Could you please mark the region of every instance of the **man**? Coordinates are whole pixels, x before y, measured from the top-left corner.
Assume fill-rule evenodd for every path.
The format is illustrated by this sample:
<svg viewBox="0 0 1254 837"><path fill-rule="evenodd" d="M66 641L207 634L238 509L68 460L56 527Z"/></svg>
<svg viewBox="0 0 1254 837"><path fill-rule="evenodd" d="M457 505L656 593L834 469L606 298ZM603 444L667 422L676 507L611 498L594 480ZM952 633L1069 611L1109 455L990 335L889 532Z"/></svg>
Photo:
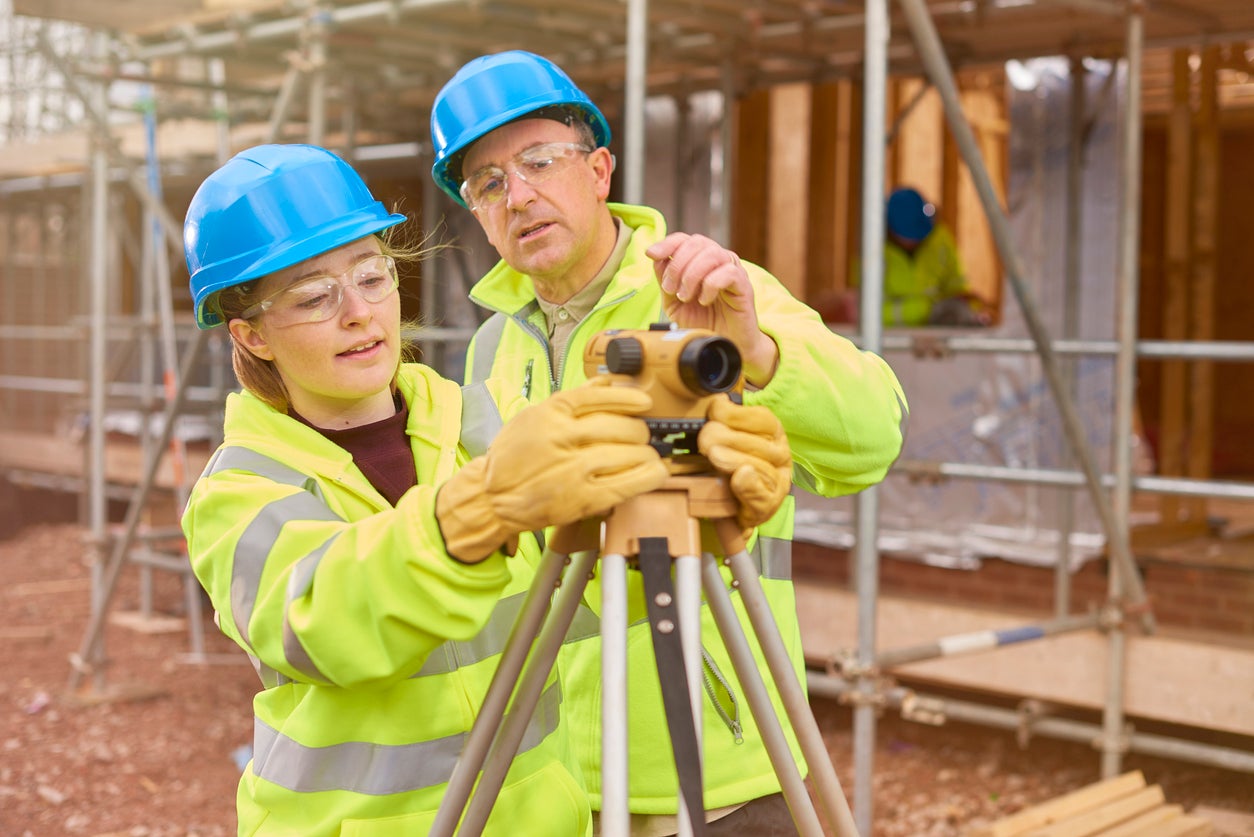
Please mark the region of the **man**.
<svg viewBox="0 0 1254 837"><path fill-rule="evenodd" d="M473 301L496 313L477 331L467 353L467 382L496 377L509 381L534 401L584 381L583 352L589 340L605 329L640 329L665 318L681 327L711 329L737 345L747 384L744 403L773 410L784 426L792 456L794 484L825 496L852 493L881 480L901 449L906 411L903 393L888 365L828 330L814 311L790 296L775 278L704 236L666 233L664 218L652 208L607 203L614 160L608 148L611 134L603 114L559 67L540 56L515 50L469 61L444 87L432 105L433 177L445 192L472 211L502 259L471 291ZM793 824L756 725L742 707L741 688L707 608L701 609L707 700L703 706L704 800L711 833L748 834L790 833ZM676 833L677 775L669 744L646 621L631 626L628 644L630 795L633 836ZM596 630L570 634L560 660L573 732L595 810L600 808L600 639ZM793 501L788 496L776 516L760 527L750 543L766 594L800 678L804 671L790 568ZM786 715L745 616L740 613L779 715ZM599 607L600 593L594 578L584 599L593 612ZM795 759L803 763L789 729Z"/></svg>
<svg viewBox="0 0 1254 837"><path fill-rule="evenodd" d="M936 218L936 208L915 189L902 186L891 193L886 204L886 239L884 247L884 324L890 326L980 326L989 324L989 318L980 301L971 290L954 236L945 224Z"/></svg>

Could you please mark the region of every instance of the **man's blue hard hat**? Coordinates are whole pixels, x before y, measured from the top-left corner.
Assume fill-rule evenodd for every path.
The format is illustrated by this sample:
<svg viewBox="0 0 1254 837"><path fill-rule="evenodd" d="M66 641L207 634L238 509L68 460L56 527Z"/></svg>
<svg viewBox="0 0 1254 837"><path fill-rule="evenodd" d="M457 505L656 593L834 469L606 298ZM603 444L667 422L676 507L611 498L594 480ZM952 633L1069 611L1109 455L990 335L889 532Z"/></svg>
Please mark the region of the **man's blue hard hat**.
<svg viewBox="0 0 1254 837"><path fill-rule="evenodd" d="M433 103L430 129L434 153L433 178L442 190L464 207L459 190L461 184L460 157L471 144L496 128L547 107L564 107L577 113L591 128L598 147L608 146L611 136L609 125L603 114L558 66L548 59L526 51L514 50L479 57L465 64L440 90Z"/></svg>
<svg viewBox="0 0 1254 837"><path fill-rule="evenodd" d="M237 154L203 182L191 200L184 224L184 246L198 327L206 329L221 323L221 316L207 304L218 291L276 272L405 221L405 215L391 214L374 198L357 172L337 155L321 147L297 144L260 145Z"/></svg>
<svg viewBox="0 0 1254 837"><path fill-rule="evenodd" d="M922 241L933 231L935 211L934 205L926 201L918 191L912 188L899 188L891 193L887 201L886 222L889 231L904 239L912 241Z"/></svg>

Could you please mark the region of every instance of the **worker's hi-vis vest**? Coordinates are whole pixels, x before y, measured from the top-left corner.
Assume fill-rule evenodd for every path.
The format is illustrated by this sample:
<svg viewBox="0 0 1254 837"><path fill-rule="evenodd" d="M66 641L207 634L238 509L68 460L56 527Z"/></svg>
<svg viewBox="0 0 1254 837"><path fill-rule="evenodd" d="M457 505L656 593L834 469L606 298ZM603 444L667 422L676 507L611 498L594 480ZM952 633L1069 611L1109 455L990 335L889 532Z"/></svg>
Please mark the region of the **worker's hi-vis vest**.
<svg viewBox="0 0 1254 837"><path fill-rule="evenodd" d="M801 304L763 269L744 262L753 284L760 325L780 346L780 362L772 381L764 390L745 392L745 403L769 406L782 421L794 456L794 484L825 497L850 493L881 480L902 446L906 405L895 376L882 360L829 331L816 312ZM521 393L534 402L586 380L581 357L589 340L604 329L640 329L661 319L662 299L646 249L666 235L664 219L651 208L611 204L611 211L634 231L625 256L597 306L572 332L560 381L554 379L544 318L528 280L501 262L472 291L472 300L495 312L477 332L467 352L467 383L499 378L509 393ZM708 607L702 607L702 642L704 650L703 761L706 808L719 808L778 791L779 784ZM635 813L675 814L677 805L677 777L665 730L666 725L638 573L630 573L628 650L630 783L630 808ZM600 808L601 711L600 704L599 579L593 578L559 660L567 700L564 709L595 807ZM756 532L748 547L798 677L804 682L804 665L791 576L791 541L794 506L790 495L776 515ZM738 593L732 589L733 602L802 772L806 770L780 700ZM723 568L724 579L731 590L730 573Z"/></svg>
<svg viewBox="0 0 1254 837"><path fill-rule="evenodd" d="M228 398L224 441L194 488L183 521L194 571L213 600L221 628L248 652L265 687L254 699L254 754L239 783L237 802L240 835L389 835L427 833L531 580L538 549L525 535L514 558L496 554L477 565L463 565L446 554L434 515L435 489L490 440L501 424L494 385L462 388L421 365L403 365L398 382L411 412L407 429L420 483L392 507L358 470L347 453L313 430L245 393ZM485 829L492 835L590 834L588 797L571 767L561 687L551 675ZM515 397L505 414L523 406Z"/></svg>
<svg viewBox="0 0 1254 837"><path fill-rule="evenodd" d="M891 241L884 246L884 279L883 322L887 325L919 326L928 324L933 308L937 302L966 292L968 287L964 269L953 235L945 225L938 223L930 234L911 255Z"/></svg>

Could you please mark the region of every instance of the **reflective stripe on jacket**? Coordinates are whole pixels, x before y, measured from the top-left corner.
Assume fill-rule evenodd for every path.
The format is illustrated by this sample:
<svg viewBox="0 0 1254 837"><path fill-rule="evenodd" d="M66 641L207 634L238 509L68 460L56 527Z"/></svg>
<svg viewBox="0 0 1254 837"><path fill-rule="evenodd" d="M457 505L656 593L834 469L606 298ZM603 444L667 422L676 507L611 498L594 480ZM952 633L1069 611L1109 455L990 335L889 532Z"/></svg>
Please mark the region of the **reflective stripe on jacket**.
<svg viewBox="0 0 1254 837"><path fill-rule="evenodd" d="M825 497L851 493L880 481L900 451L907 413L901 388L886 362L827 329L818 314L795 299L768 272L747 262L761 328L778 343L781 358L773 380L764 389L745 393L745 403L768 406L782 420L794 459L794 484ZM533 402L585 381L582 354L588 341L605 328L647 328L663 311L661 295L646 249L666 235L664 218L648 207L610 204L611 211L634 231L626 255L598 305L572 332L561 381L554 380L548 352L546 324L528 280L501 262L471 290L471 299L496 313L478 331L467 352L467 382L499 377L511 393L523 393ZM705 805L716 809L780 789L752 717L740 700L739 685L708 608L702 608L707 700L703 713ZM629 689L630 805L635 813L675 814L677 781L670 749L658 734L665 722L637 574L629 575ZM567 699L565 709L595 807L600 807L600 650L597 615L600 599L599 580L593 579L560 660ZM751 539L750 550L761 569L763 586L799 677L804 667L789 564L794 502L789 496L780 511ZM732 598L782 721L787 719L737 594Z"/></svg>
<svg viewBox="0 0 1254 837"><path fill-rule="evenodd" d="M420 482L393 507L377 492L344 451L317 432L245 393L228 396L223 442L193 490L182 520L193 568L212 599L222 630L249 653L265 687L254 700L254 755L238 785L239 834L374 835L427 832L530 582L538 552L533 539L524 536L513 559L497 553L477 565L465 565L447 556L434 514L435 489L486 443L500 426L495 384L463 388L419 364L405 364L398 381L410 412L407 432ZM555 675L549 681L487 825L488 834L586 834L591 830L587 798L573 771L564 724L559 722L562 695ZM524 405L515 397L506 413Z"/></svg>

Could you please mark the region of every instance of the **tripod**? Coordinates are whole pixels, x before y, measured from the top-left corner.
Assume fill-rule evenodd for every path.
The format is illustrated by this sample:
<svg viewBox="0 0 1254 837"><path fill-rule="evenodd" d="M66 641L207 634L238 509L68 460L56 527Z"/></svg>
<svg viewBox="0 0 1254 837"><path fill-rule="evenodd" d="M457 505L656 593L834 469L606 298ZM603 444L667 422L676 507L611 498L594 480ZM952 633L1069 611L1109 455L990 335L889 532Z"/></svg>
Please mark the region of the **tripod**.
<svg viewBox="0 0 1254 837"><path fill-rule="evenodd" d="M746 696L794 821L803 837L823 837L823 830L732 604L716 558L702 550L703 523L720 544L812 776L827 818L839 837L858 837L854 821L738 528L734 520L736 504L724 479L672 461L670 478L660 489L633 498L612 509L603 521L591 519L557 529L546 550L429 833L433 837L452 837L461 819L460 834L480 835L599 556L602 576L602 835L624 837L628 834L626 645L627 635L626 567L633 562L644 575L648 612L680 784L680 835L704 835L700 764L701 695L700 595L703 590ZM687 699L662 672L682 670ZM675 577L672 595L669 589L672 562Z"/></svg>

